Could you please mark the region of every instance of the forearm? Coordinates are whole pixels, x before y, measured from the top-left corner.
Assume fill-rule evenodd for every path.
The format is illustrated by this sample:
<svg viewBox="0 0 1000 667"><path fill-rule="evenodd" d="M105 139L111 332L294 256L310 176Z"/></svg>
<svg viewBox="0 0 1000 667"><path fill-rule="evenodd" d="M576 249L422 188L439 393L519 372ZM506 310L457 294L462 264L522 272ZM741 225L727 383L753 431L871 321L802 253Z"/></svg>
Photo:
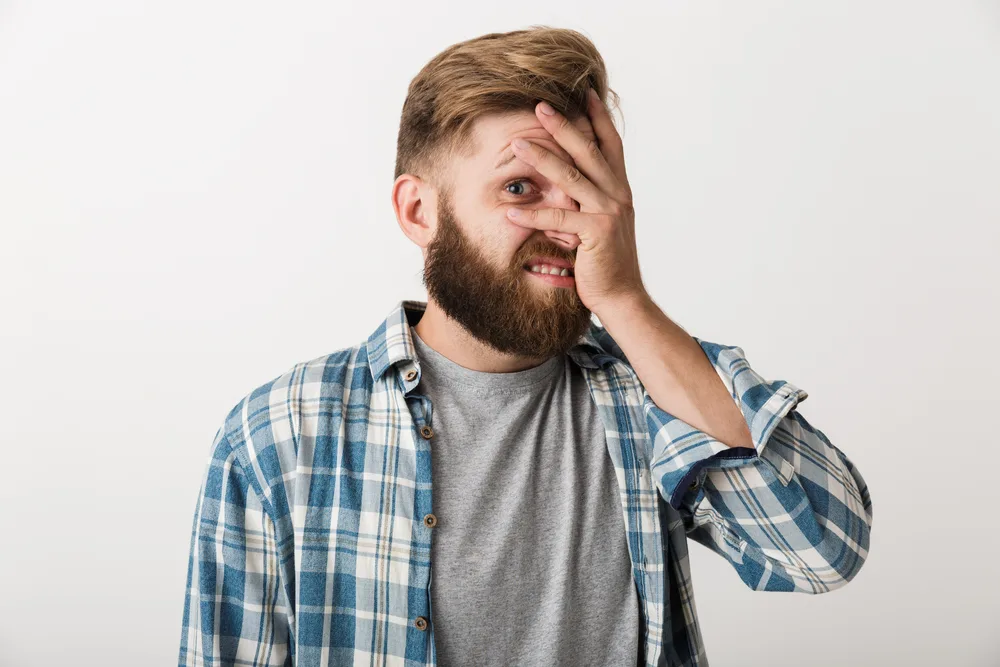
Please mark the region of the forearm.
<svg viewBox="0 0 1000 667"><path fill-rule="evenodd" d="M598 314L602 324L622 350L655 404L663 410L712 436L727 446L753 447L751 436L744 416L697 341L675 323L646 295L617 301L615 306Z"/></svg>

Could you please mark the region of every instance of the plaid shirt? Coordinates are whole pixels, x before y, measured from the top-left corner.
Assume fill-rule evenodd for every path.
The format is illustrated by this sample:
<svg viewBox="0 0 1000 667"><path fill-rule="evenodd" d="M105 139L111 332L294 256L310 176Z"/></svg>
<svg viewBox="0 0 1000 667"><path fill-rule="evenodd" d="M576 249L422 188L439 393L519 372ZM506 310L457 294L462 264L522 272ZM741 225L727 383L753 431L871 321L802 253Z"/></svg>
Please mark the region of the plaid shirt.
<svg viewBox="0 0 1000 667"><path fill-rule="evenodd" d="M427 398L413 391L422 376L409 327L419 319L427 303L402 300L365 342L297 365L246 395L231 409L215 435L194 515L179 658L179 665L322 665L419 666L436 664L433 618L430 611L431 543L434 527L430 446L434 440ZM808 393L785 381L767 382L750 367L741 348L697 340L746 418L755 448L732 448L655 406L614 340L594 321L568 354L581 369L603 421L609 454L616 470L634 580L642 608L641 631L646 666L703 666L708 664L697 619L687 551L689 537L726 559L752 590L824 593L843 586L857 574L868 554L872 509L868 488L855 465L795 409Z"/></svg>

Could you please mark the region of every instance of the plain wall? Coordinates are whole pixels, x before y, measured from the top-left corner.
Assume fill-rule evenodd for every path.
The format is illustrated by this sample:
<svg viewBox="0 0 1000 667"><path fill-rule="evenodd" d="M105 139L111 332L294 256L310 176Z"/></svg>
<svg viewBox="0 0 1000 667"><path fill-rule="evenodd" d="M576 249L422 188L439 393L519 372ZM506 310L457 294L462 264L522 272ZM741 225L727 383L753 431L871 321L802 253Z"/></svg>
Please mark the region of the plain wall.
<svg viewBox="0 0 1000 667"><path fill-rule="evenodd" d="M601 49L622 102L623 132L644 281L657 303L691 334L743 348L756 371L810 392L799 411L850 456L871 487L874 515L870 557L857 578L844 588L822 596L751 592L723 559L692 542L693 589L712 665L1000 665L1000 578L997 573L998 317L1000 302L1000 11L996 2L569 2L480 4L95 2L0 2L0 374L0 522L0 665L170 665L177 657L192 517L213 434L240 397L299 362L357 343L402 299L423 299L421 252L400 233L390 202L399 115L409 81L434 54L461 39L540 24L580 29Z"/></svg>

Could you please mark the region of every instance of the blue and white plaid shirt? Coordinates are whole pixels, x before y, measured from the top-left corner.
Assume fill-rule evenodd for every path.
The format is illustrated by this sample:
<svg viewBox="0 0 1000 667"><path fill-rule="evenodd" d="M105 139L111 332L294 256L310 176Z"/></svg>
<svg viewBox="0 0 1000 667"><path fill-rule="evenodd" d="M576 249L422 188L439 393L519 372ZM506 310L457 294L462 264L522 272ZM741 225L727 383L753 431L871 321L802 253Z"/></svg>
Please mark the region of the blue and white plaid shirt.
<svg viewBox="0 0 1000 667"><path fill-rule="evenodd" d="M422 375L409 327L421 317L425 302L401 301L365 342L297 365L246 395L229 412L215 436L193 520L179 665L308 665L435 666L433 617L430 612L431 542L434 529L428 399L413 392ZM746 418L755 448L731 448L654 405L622 351L595 321L568 354L581 369L603 421L609 454L616 468L634 580L642 608L641 631L646 666L703 666L708 664L696 615L688 556L688 537L728 560L747 587L755 590L824 593L844 585L858 573L868 554L872 509L867 485L849 458L794 409L808 394L786 381L768 382L750 367L741 348L697 340Z"/></svg>

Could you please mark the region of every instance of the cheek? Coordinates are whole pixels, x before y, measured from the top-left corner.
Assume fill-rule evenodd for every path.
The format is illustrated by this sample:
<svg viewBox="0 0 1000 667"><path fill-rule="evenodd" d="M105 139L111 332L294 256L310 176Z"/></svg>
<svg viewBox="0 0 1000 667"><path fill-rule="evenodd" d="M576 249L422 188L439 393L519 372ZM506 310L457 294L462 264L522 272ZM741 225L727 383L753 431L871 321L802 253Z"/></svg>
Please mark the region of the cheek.
<svg viewBox="0 0 1000 667"><path fill-rule="evenodd" d="M496 266L509 266L524 244L535 230L519 226L513 223L504 215L502 219L490 227L488 231L481 238L481 247L484 253L488 254Z"/></svg>
<svg viewBox="0 0 1000 667"><path fill-rule="evenodd" d="M515 258L519 256L522 252L523 247L535 231L531 229L516 226L512 225L514 229L507 229L502 239L498 241L497 247L503 249L503 261L505 265L510 266L515 262Z"/></svg>
<svg viewBox="0 0 1000 667"><path fill-rule="evenodd" d="M515 224L504 215L504 224L499 227L502 237L501 242L505 246L512 252L516 252L537 230Z"/></svg>

